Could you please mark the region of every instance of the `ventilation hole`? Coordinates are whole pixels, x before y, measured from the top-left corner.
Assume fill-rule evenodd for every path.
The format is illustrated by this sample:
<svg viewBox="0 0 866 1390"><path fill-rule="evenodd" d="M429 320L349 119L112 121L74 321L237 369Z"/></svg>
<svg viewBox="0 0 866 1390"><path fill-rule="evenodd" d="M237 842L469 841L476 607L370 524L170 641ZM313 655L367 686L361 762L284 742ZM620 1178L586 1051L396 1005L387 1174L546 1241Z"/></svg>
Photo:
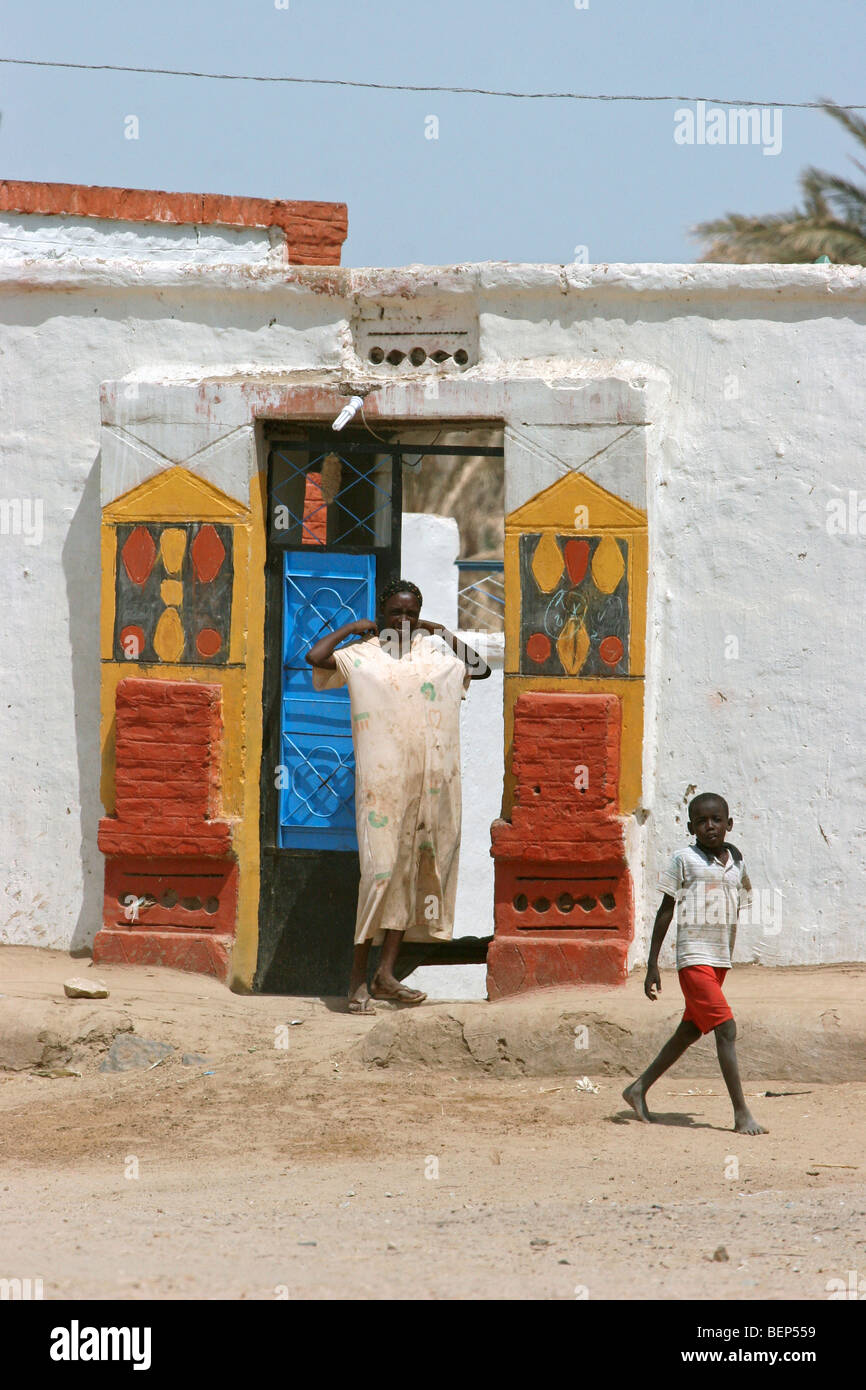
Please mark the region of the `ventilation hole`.
<svg viewBox="0 0 866 1390"><path fill-rule="evenodd" d="M404 360L405 354L397 349L392 349L387 355L387 361L394 366L399 365Z"/></svg>
<svg viewBox="0 0 866 1390"><path fill-rule="evenodd" d="M454 359L455 363L462 366L466 364L469 360L467 350L460 348L454 354Z"/></svg>
<svg viewBox="0 0 866 1390"><path fill-rule="evenodd" d="M172 889L165 892L160 900L162 906L169 909L174 907L178 901L178 895L176 891Z"/></svg>
<svg viewBox="0 0 866 1390"><path fill-rule="evenodd" d="M427 355L425 350L420 347L415 347L409 355L411 363L416 367L422 365L426 360Z"/></svg>
<svg viewBox="0 0 866 1390"><path fill-rule="evenodd" d="M181 899L181 905L185 910L192 911L197 911L201 909L201 900L197 897L189 897Z"/></svg>
<svg viewBox="0 0 866 1390"><path fill-rule="evenodd" d="M566 913L571 912L574 906L574 899L570 893L565 892L560 895L557 900L557 906L561 912Z"/></svg>
<svg viewBox="0 0 866 1390"><path fill-rule="evenodd" d="M550 908L550 900L544 897L540 897L534 900L533 905L534 910L539 913L546 913Z"/></svg>
<svg viewBox="0 0 866 1390"><path fill-rule="evenodd" d="M597 906L597 900L593 897L585 896L577 900L579 905L584 912L588 913Z"/></svg>
<svg viewBox="0 0 866 1390"><path fill-rule="evenodd" d="M372 363L377 365L383 362L385 355L384 350L380 347L377 346L370 349L368 356L368 360Z"/></svg>
<svg viewBox="0 0 866 1390"><path fill-rule="evenodd" d="M526 895L522 894L517 894L513 900L513 906L516 911L521 912L525 912L528 907L528 899Z"/></svg>
<svg viewBox="0 0 866 1390"><path fill-rule="evenodd" d="M540 786L536 785L533 790L535 795L539 795L540 793Z"/></svg>
<svg viewBox="0 0 866 1390"><path fill-rule="evenodd" d="M212 896L205 901L204 906L205 913L214 914L219 910L219 899Z"/></svg>
<svg viewBox="0 0 866 1390"><path fill-rule="evenodd" d="M438 364L444 363L449 360L450 354L441 349L439 349L431 355L432 360Z"/></svg>
<svg viewBox="0 0 866 1390"><path fill-rule="evenodd" d="M600 904L609 912L613 910L616 906L614 895L611 893L606 893L600 896Z"/></svg>

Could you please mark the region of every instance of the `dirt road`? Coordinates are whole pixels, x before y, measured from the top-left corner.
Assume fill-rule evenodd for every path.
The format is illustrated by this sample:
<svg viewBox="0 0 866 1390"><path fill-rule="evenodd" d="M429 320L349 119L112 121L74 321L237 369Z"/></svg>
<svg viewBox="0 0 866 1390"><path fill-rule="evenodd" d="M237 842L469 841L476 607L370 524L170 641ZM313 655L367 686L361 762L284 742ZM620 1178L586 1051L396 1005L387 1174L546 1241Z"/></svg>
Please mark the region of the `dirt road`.
<svg viewBox="0 0 866 1390"><path fill-rule="evenodd" d="M752 1107L771 1132L759 1139L735 1136L720 1079L663 1078L651 1096L659 1124L639 1126L619 1098L626 1077L595 1077L598 1094L577 1090L574 1076L529 1077L370 1067L361 1060L360 1045L371 1022L330 1011L322 1002L232 997L213 982L167 972L100 971L112 988L112 999L81 1007L121 1010L140 1035L173 1043L178 1052L148 1071L100 1073L106 1042L84 1043L69 1064L81 1077L40 1077L31 1070L0 1073L0 1195L3 1229L0 1276L42 1278L46 1298L336 1298L731 1299L828 1298L828 1280L866 1279L866 1191L863 1187L866 1085L748 1081ZM1 1005L43 1007L68 1023L80 1001L54 1000L59 980L85 964L48 956L50 968L6 956ZM209 1062L183 1066L183 1050L204 1054ZM765 1097L766 1090L803 1093Z"/></svg>

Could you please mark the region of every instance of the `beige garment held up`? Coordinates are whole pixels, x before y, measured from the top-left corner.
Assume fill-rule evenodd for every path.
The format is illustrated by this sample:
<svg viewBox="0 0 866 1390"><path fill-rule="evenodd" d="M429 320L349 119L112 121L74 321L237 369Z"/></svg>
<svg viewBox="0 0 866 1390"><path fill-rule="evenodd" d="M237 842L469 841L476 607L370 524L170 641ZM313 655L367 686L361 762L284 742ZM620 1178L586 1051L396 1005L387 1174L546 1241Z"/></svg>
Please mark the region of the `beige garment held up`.
<svg viewBox="0 0 866 1390"><path fill-rule="evenodd" d="M322 690L348 685L356 766L355 808L361 875L354 943L370 940L380 945L385 930L405 931L408 941L452 938L461 823L459 713L470 679L463 662L438 639L417 628L408 651L398 659L374 636L335 650L336 671L313 669L314 689Z"/></svg>

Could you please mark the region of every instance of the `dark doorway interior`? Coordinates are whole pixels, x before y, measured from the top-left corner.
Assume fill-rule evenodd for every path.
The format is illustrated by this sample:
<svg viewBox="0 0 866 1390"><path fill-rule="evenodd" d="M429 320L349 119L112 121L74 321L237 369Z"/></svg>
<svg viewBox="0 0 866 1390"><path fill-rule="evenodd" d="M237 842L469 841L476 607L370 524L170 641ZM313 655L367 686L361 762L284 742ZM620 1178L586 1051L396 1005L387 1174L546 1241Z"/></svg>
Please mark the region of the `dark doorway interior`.
<svg viewBox="0 0 866 1390"><path fill-rule="evenodd" d="M261 776L261 880L256 991L300 995L339 995L345 992L351 961L359 875L354 823L354 764L347 692L314 692L305 653L321 634L355 618L375 615L377 592L400 573L403 454L413 462L421 452L417 441L378 440L367 431L334 432L318 425L273 435L269 445L263 740ZM502 455L501 447L424 445L423 453L448 456ZM474 959L483 958L484 947L476 945ZM465 959L466 948L458 948L456 959Z"/></svg>

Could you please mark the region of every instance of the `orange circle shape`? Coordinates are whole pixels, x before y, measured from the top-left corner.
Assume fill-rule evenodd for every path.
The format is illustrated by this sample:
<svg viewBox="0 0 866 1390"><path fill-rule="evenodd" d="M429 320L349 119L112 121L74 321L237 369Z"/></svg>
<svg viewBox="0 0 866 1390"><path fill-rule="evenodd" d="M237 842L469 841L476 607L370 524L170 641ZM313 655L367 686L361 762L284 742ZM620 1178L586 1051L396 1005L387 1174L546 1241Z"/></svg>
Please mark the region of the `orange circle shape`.
<svg viewBox="0 0 866 1390"><path fill-rule="evenodd" d="M542 664L550 657L551 645L549 638L544 633L534 633L529 638L526 645L527 656L536 664Z"/></svg>
<svg viewBox="0 0 866 1390"><path fill-rule="evenodd" d="M139 660L144 650L146 640L144 630L139 625L130 625L123 628L120 634L120 643L124 654L124 658L128 660Z"/></svg>
<svg viewBox="0 0 866 1390"><path fill-rule="evenodd" d="M603 662L611 667L616 666L622 658L624 649L622 641L617 636L608 636L602 640L599 646L599 654Z"/></svg>
<svg viewBox="0 0 866 1390"><path fill-rule="evenodd" d="M220 651L222 644L221 634L212 628L202 628L196 636L196 648L200 655L207 658L215 656Z"/></svg>

